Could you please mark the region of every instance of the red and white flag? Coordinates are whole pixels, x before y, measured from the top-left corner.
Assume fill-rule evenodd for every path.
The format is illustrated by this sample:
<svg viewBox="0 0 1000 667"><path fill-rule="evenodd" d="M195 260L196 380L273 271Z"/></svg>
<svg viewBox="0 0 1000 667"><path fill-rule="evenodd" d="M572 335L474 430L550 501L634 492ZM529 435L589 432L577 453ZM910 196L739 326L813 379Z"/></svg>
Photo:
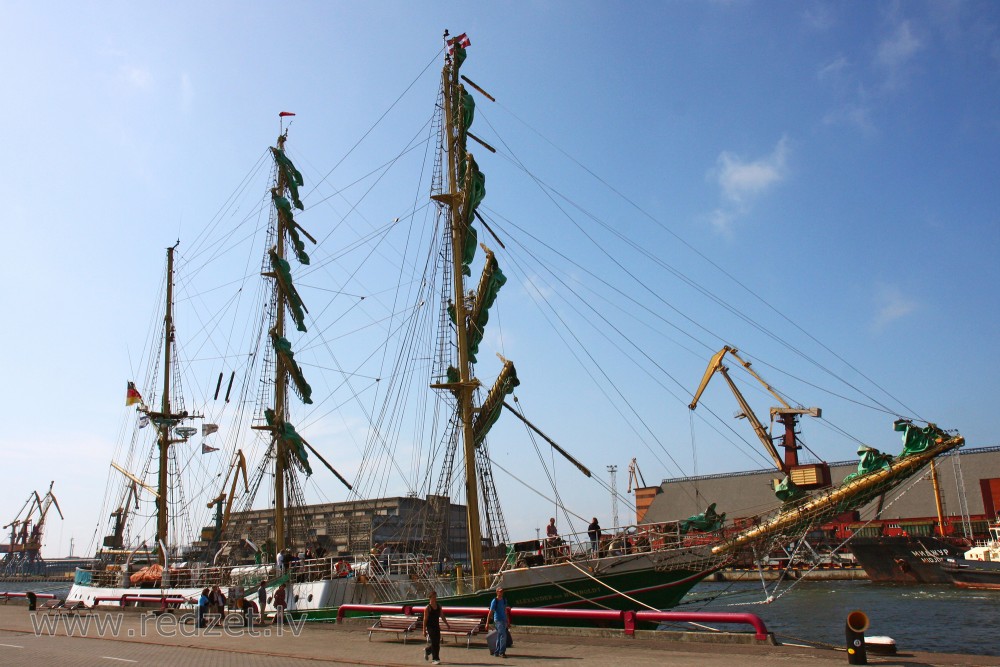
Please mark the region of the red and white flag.
<svg viewBox="0 0 1000 667"><path fill-rule="evenodd" d="M293 116L297 115L293 112L292 112L283 111L279 113L279 117L283 117Z"/></svg>
<svg viewBox="0 0 1000 667"><path fill-rule="evenodd" d="M448 40L448 45L452 47L449 51L449 53L454 53L454 48L456 45L464 49L471 46L471 42L466 33L461 34Z"/></svg>

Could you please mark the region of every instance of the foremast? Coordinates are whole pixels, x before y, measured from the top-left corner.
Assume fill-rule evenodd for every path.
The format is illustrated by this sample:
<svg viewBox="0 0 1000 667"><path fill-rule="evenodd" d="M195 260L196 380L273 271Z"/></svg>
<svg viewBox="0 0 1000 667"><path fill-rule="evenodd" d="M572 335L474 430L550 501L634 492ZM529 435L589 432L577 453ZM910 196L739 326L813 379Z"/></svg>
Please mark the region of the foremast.
<svg viewBox="0 0 1000 667"><path fill-rule="evenodd" d="M301 174L286 155L284 149L288 134L286 130L279 135L275 146L270 149L275 162L275 181L271 192L273 207L272 212L273 246L269 249L264 276L272 280L273 321L268 331L274 354L273 407L264 409L266 425L255 427L271 432L271 449L274 455L274 500L275 556L288 546L286 519L287 500L286 491L293 466L311 475L304 442L288 420L289 390L293 389L304 403L311 403L311 390L294 358L290 342L286 339L287 317L291 317L298 331L307 332L303 316L307 311L292 281L290 264L286 259L289 245L300 264L309 265L309 260L300 237L300 232L315 244L314 239L294 220L292 208L305 209L297 193L303 182Z"/></svg>
<svg viewBox="0 0 1000 667"><path fill-rule="evenodd" d="M499 415L503 396L511 392L518 383L513 364L506 360L499 377L480 407L475 406L475 394L481 383L475 376L473 367L491 306L499 289L506 281L492 252L484 246L486 261L477 291L466 293L465 277L472 274L469 266L476 253L477 233L472 224L477 208L485 196L485 175L480 172L473 156L467 149L468 128L474 116L474 100L461 83L460 68L466 57L467 40L464 34L449 40L447 30L445 35L447 54L442 74L444 129L443 147L447 155L447 191L431 197L445 206L450 239L453 283L449 309L456 333L457 366L448 367L448 382L431 387L449 390L457 400L457 414L465 465L468 551L471 578L476 589L488 586L484 562L476 452L488 431Z"/></svg>

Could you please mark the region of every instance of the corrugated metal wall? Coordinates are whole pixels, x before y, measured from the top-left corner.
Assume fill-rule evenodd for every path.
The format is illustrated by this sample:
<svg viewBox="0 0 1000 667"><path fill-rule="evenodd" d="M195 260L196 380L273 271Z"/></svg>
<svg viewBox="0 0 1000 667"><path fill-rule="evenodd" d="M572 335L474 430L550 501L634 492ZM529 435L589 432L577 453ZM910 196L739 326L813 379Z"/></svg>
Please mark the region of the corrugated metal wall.
<svg viewBox="0 0 1000 667"><path fill-rule="evenodd" d="M777 503L771 487L771 480L781 476L777 471L762 470L748 472L663 480L661 493L654 499L643 519L644 524L684 518L703 511L711 503L717 503L717 512L726 512L729 519L755 515L773 508ZM946 515L959 515L961 511L955 462L960 466L970 515L979 515L985 512L981 480L1000 479L1000 447L962 448L959 454L941 458L937 463L939 483L942 489ZM903 484L903 494L896 500L887 497L883 519L936 516L936 510L929 474L926 470L915 484L913 479ZM831 464L831 477L838 484L848 474L857 470L856 462ZM867 507L863 516L872 514Z"/></svg>

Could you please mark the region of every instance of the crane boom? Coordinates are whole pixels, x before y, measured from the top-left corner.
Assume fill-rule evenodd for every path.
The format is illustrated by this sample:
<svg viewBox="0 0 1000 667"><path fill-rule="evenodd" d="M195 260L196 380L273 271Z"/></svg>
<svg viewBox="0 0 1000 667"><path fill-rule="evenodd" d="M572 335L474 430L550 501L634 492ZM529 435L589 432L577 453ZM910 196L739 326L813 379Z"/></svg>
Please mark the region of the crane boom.
<svg viewBox="0 0 1000 667"><path fill-rule="evenodd" d="M696 409L699 400L713 375L718 373L723 376L737 400L743 415L748 419L755 433L779 470L784 473L788 474L788 468L775 447L766 427L758 419L732 379L729 375L728 370L723 364L724 357L728 353L733 357L759 381L786 407L790 407L786 401L768 384L750 369L750 364L739 357L736 348L725 346L711 358L705 373L689 407L692 410Z"/></svg>
<svg viewBox="0 0 1000 667"><path fill-rule="evenodd" d="M248 493L248 478L243 450L237 450L236 455L223 482L221 494L207 504L208 509L225 502L225 507L218 528L218 533L215 539L220 539L230 520L232 505L234 501L236 488L242 471L244 486L244 493ZM233 476L228 495L225 489L231 473Z"/></svg>

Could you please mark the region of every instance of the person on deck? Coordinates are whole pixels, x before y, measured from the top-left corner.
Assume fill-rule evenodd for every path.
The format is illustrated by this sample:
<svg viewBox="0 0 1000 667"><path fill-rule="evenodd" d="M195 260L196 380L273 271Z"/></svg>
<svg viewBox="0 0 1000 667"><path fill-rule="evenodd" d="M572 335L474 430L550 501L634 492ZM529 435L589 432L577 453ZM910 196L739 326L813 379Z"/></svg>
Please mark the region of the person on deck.
<svg viewBox="0 0 1000 667"><path fill-rule="evenodd" d="M601 528L596 517L594 517L588 528L588 535L590 539L592 552L595 556L599 555L599 545L601 534Z"/></svg>
<svg viewBox="0 0 1000 667"><path fill-rule="evenodd" d="M488 628L491 617L493 618L496 632L496 649L490 654L500 657L506 658L506 648L508 643L509 621L509 606L504 598L504 588L496 588L496 597L491 601L485 624Z"/></svg>
<svg viewBox="0 0 1000 667"><path fill-rule="evenodd" d="M549 523L546 528L546 535L550 545L554 545L559 535L558 530L555 524L556 520L554 517L551 517Z"/></svg>
<svg viewBox="0 0 1000 667"><path fill-rule="evenodd" d="M556 554L554 549L560 544L560 540L558 530L555 524L556 519L553 516L546 527L545 556L548 559L554 558Z"/></svg>
<svg viewBox="0 0 1000 667"><path fill-rule="evenodd" d="M440 622L444 621L447 626L447 620L444 615L442 607L437 603L437 593L433 590L429 596L428 604L425 606L423 618L423 634L427 638L429 643L424 650L424 659L432 658L432 664L440 664L440 641L441 637Z"/></svg>

